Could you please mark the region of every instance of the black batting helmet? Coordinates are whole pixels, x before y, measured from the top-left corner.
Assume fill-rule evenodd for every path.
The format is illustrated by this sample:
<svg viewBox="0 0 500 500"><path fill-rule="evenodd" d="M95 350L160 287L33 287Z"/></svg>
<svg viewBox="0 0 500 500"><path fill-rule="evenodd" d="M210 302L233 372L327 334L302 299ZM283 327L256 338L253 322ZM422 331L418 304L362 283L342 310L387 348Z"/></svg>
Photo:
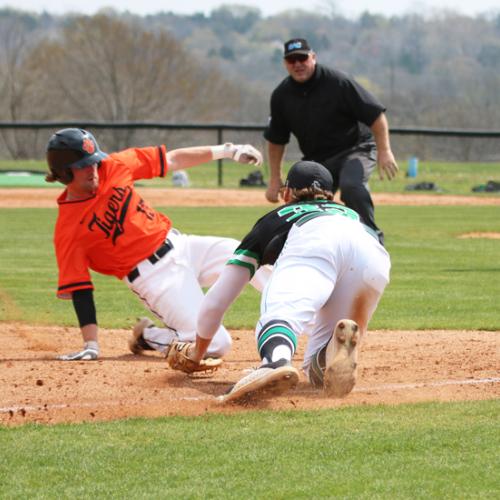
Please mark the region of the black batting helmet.
<svg viewBox="0 0 500 500"><path fill-rule="evenodd" d="M97 142L92 134L86 130L75 128L68 128L60 130L52 135L47 145L47 161L50 171L45 178L49 182L59 181L65 184L69 184L73 178L73 174L71 168L82 168L99 162L108 155L101 151Z"/></svg>

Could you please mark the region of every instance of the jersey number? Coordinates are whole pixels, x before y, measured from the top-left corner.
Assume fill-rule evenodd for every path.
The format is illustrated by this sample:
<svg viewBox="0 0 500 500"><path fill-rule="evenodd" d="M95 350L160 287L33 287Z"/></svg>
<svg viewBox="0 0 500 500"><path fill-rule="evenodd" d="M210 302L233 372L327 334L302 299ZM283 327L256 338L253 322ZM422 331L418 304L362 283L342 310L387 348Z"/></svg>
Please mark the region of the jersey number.
<svg viewBox="0 0 500 500"><path fill-rule="evenodd" d="M335 204L324 203L320 204L300 204L287 206L278 211L278 215L281 217L287 217L286 221L293 221L299 219L297 222L299 225L318 216L325 215L340 215L354 220L359 221L359 215L353 210L347 207L342 206Z"/></svg>

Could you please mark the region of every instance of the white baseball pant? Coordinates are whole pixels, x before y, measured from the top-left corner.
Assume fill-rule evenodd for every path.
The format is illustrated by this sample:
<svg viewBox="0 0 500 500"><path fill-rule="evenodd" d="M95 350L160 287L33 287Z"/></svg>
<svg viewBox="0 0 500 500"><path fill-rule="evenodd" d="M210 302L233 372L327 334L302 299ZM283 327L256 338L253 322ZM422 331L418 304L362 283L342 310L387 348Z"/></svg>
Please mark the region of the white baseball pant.
<svg viewBox="0 0 500 500"><path fill-rule="evenodd" d="M367 232L362 224L341 215L319 217L291 229L285 246L275 265L274 270L263 292L261 300L261 314L256 330L256 334L271 320L286 320L298 335L306 333L309 337L304 359L303 368L307 375L313 355L329 341L336 323L341 319L351 319L357 322L363 335L389 280L390 256L376 238Z"/></svg>
<svg viewBox="0 0 500 500"><path fill-rule="evenodd" d="M145 339L154 341L159 344L169 343L172 336L171 330L175 331L181 341L196 341L196 325L199 309L204 296L202 287L210 287L215 281L239 244L236 239L206 236L187 235L173 229L168 233L168 237L174 248L155 264L146 259L138 264L139 276L131 284L127 277L123 279L132 291L137 294L149 310L164 323L167 328L149 328ZM224 356L230 349L232 341L227 330L221 325L218 329L207 352L208 356ZM255 288L262 290L269 274L257 273L252 283Z"/></svg>

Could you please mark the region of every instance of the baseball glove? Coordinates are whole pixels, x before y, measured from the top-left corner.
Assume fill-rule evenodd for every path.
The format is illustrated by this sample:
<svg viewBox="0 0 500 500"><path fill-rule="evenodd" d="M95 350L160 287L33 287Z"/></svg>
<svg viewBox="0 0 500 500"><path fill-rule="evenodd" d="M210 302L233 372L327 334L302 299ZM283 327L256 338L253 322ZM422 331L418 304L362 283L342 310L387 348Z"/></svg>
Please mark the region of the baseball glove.
<svg viewBox="0 0 500 500"><path fill-rule="evenodd" d="M172 369L182 371L189 374L200 372L209 372L216 371L222 363L222 359L207 358L202 360L199 362L193 361L188 355L188 351L193 344L184 342L174 342L171 346L167 355L167 362Z"/></svg>

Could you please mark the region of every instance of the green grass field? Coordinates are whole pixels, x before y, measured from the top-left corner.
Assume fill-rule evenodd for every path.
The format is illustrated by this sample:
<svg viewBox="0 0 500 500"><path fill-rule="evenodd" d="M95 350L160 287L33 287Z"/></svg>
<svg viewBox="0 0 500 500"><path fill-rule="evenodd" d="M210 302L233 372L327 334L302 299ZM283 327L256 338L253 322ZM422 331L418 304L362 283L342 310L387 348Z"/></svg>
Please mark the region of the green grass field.
<svg viewBox="0 0 500 500"><path fill-rule="evenodd" d="M273 498L497 498L499 493L500 401L356 407L306 412L245 412L233 415L212 415L50 426L28 425L16 428L0 427L0 498ZM392 280L371 323L371 328L418 329L431 328L500 330L500 268L498 240L457 238L461 234L474 231L500 232L499 208L493 206L473 207L401 207L377 206L377 219L385 231L392 260ZM75 325L72 303L55 299L56 268L52 245L52 230L56 215L55 209L0 209L0 321L25 321L29 323ZM242 236L266 209L262 208L181 208L165 210L180 230L190 233ZM117 279L95 276L98 316L102 327L129 327L145 310L135 297ZM252 328L258 316L258 295L249 288L227 315L226 326Z"/></svg>
<svg viewBox="0 0 500 500"><path fill-rule="evenodd" d="M438 193L459 195L472 194L471 189L475 186L484 184L489 180L495 180L500 182L500 165L496 163L464 163L420 162L417 177L413 178L405 177L407 166L405 160L399 160L400 173L394 180L390 181L385 180L381 181L376 173L370 178L370 189L374 192L406 192L405 188L409 185L421 182L433 182L442 190ZM198 188L218 188L218 170L217 163L213 162L207 165L188 170L191 186ZM256 168L231 162L223 162L223 188L234 188L239 187L239 181ZM45 183L42 176L29 177L7 176L0 174L0 187L10 187L36 185L48 187L53 186ZM36 170L43 172L47 169L44 161L28 160L8 161L3 159L0 163L0 170ZM172 187L170 175L167 175L167 180L161 179L155 179L147 181L141 181L140 185L159 187L165 186ZM499 193L485 193L481 196L498 196ZM267 165L261 169L267 179ZM285 168L285 172L290 166L289 162Z"/></svg>
<svg viewBox="0 0 500 500"><path fill-rule="evenodd" d="M474 207L400 207L382 206L377 208L377 218L387 235L387 246L392 258L392 271L391 282L373 319L371 328L414 329L442 328L455 329L485 329L500 330L500 313L496 305L500 292L498 239L458 239L460 234L476 231L500 231L499 208L490 206ZM73 325L75 320L71 302L56 300L57 273L52 244L52 229L56 215L55 209L2 209L0 213L0 291L2 298L0 320L20 320L49 324ZM220 235L241 238L251 227L254 221L266 211L265 207L253 208L174 208L166 210L177 228L187 233ZM95 275L99 322L105 327L129 327L144 310L142 305L121 282L114 278ZM258 294L249 287L227 314L226 325L232 328L253 328L258 316Z"/></svg>
<svg viewBox="0 0 500 500"><path fill-rule="evenodd" d="M499 400L472 403L450 404L429 404L341 408L333 411L297 412L249 412L232 416L210 415L194 418L179 417L150 420L138 419L111 423L45 426L30 425L14 429L0 428L0 498L159 498L192 499L217 498L229 499L404 498L409 499L447 498L498 498L499 436Z"/></svg>

